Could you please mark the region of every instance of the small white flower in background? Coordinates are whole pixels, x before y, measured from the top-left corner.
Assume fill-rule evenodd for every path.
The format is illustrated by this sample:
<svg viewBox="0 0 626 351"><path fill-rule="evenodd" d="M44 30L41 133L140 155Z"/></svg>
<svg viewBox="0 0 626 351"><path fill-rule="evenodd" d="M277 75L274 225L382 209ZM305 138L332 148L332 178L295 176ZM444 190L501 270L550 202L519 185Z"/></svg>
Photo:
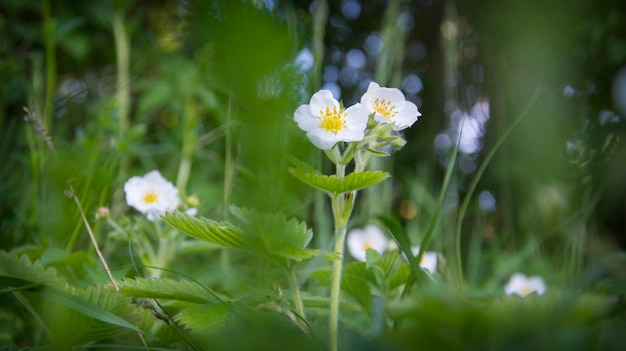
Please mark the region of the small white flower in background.
<svg viewBox="0 0 626 351"><path fill-rule="evenodd" d="M535 292L539 295L543 295L546 290L546 286L544 280L540 276L536 276L528 277L526 275L519 273L514 273L511 277L505 287L505 292L507 295L516 294L524 297L534 292Z"/></svg>
<svg viewBox="0 0 626 351"><path fill-rule="evenodd" d="M178 193L178 189L170 182L163 178L157 170L153 170L142 177L136 176L132 177L125 183L124 188L128 205L147 215L148 220L153 221L166 212L174 210L178 207L180 200Z"/></svg>
<svg viewBox="0 0 626 351"><path fill-rule="evenodd" d="M369 225L362 229L353 229L348 233L347 242L348 249L351 255L356 259L360 261L366 261L366 253L367 249L372 249L382 254L387 246L388 239L378 226Z"/></svg>
<svg viewBox="0 0 626 351"><path fill-rule="evenodd" d="M413 125L421 114L415 104L406 100L402 92L398 89L381 87L375 82L370 82L368 89L361 99L361 104L365 106L370 114L374 113L374 119L381 124L394 123L392 129L397 131L405 129Z"/></svg>
<svg viewBox="0 0 626 351"><path fill-rule="evenodd" d="M198 213L198 209L194 207L190 208L185 209L184 213L188 215L188 216L192 216L192 217L197 215Z"/></svg>
<svg viewBox="0 0 626 351"><path fill-rule="evenodd" d="M303 104L295 111L294 118L300 128L306 132L307 136L314 145L319 148L324 150L329 149L340 141L351 142L363 140L368 118L368 111L360 104L356 104L346 109L343 108L338 101L334 99L331 92L327 90L320 90L311 97L310 104Z"/></svg>
<svg viewBox="0 0 626 351"><path fill-rule="evenodd" d="M431 252L427 251L423 253L423 254L419 263L420 266L432 274L436 272L437 267L438 255L436 252ZM420 247L419 246L415 247L411 247L411 253L415 256L419 253Z"/></svg>

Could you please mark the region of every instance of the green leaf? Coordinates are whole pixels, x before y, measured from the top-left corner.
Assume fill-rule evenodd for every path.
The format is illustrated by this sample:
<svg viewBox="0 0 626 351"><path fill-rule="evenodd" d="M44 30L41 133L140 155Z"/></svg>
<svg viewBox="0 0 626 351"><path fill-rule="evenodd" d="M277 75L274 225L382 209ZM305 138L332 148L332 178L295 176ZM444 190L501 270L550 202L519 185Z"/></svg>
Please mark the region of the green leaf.
<svg viewBox="0 0 626 351"><path fill-rule="evenodd" d="M343 267L342 284L342 290L353 297L357 303L359 303L368 313L371 309L371 296L372 298L370 283L374 283L375 279L371 271L367 270L365 262L353 262Z"/></svg>
<svg viewBox="0 0 626 351"><path fill-rule="evenodd" d="M135 326L139 325L145 312L142 308L132 303L132 299L119 293L110 287L104 286L90 286L85 288L77 287L70 287L67 292L117 316ZM131 333L129 329L121 329L115 324L103 322L102 320L85 314L81 311L77 312L72 311L64 316L69 319L64 322L63 331L71 337L75 338L74 344L81 344L96 340L101 340L118 335ZM56 323L54 316L49 318Z"/></svg>
<svg viewBox="0 0 626 351"><path fill-rule="evenodd" d="M367 249L366 252L366 268L368 268L368 269L377 263L377 262L381 257L380 253L373 249Z"/></svg>
<svg viewBox="0 0 626 351"><path fill-rule="evenodd" d="M198 303L207 303L213 300L207 293L204 288L186 280L177 281L172 279L163 278L157 279L136 278L134 279L126 279L117 282L122 293L129 296L143 298L156 298L177 300Z"/></svg>
<svg viewBox="0 0 626 351"><path fill-rule="evenodd" d="M168 213L163 216L163 220L170 225L197 238L203 239L216 244L227 247L241 249L257 252L264 246L256 238L244 235L241 230L229 223L225 222L217 222L203 217L199 218L189 216L181 212L177 211Z"/></svg>
<svg viewBox="0 0 626 351"><path fill-rule="evenodd" d="M299 169L303 171L310 172L316 172L315 168L309 164L300 160L295 157L290 155L288 158L289 163L291 163L294 168Z"/></svg>
<svg viewBox="0 0 626 351"><path fill-rule="evenodd" d="M379 259L376 266L380 267L385 277L389 276L396 265L401 258L399 254L394 252L392 253L387 253L382 256L380 260Z"/></svg>
<svg viewBox="0 0 626 351"><path fill-rule="evenodd" d="M189 307L184 309L173 318L180 324L183 325L187 328L191 329L191 334L204 336L208 333L214 332L225 326L231 315L230 307L221 304L204 305Z"/></svg>
<svg viewBox="0 0 626 351"><path fill-rule="evenodd" d="M13 277L0 276L0 284L13 286L17 288L22 288L29 291L56 302L75 311L97 320L141 333L141 330L120 317L86 300L74 295L68 293L62 290L27 280Z"/></svg>
<svg viewBox="0 0 626 351"><path fill-rule="evenodd" d="M238 219L241 223L242 230L247 234L257 236L263 243L270 258L277 257L289 261L294 261L299 262L310 259L320 254L322 250L310 249L306 248L313 235L312 231L308 228L304 222L300 222L293 218L288 220L283 214L279 213L272 214L259 212L251 209L239 208L232 206L231 211Z"/></svg>
<svg viewBox="0 0 626 351"><path fill-rule="evenodd" d="M413 284L413 279L418 278L425 278L426 274L421 268L417 260L411 251L411 242L401 226L396 220L382 216L377 216L376 218L383 223L392 237L396 242L401 252L403 252L407 259L413 275L409 277L407 284Z"/></svg>
<svg viewBox="0 0 626 351"><path fill-rule="evenodd" d="M333 195L359 190L376 184L384 180L390 176L389 173L380 171L369 171L352 173L343 178L333 175L323 175L317 172L313 172L298 168L293 168L293 167L288 169L292 175L301 181L311 186L322 190Z"/></svg>
<svg viewBox="0 0 626 351"><path fill-rule="evenodd" d="M4 275L8 277L18 277L21 279L50 285L59 288L64 288L67 282L58 276L56 270L52 268L47 268L39 261L32 262L26 255L18 256L18 253L12 252L0 251L0 275Z"/></svg>
<svg viewBox="0 0 626 351"><path fill-rule="evenodd" d="M396 270L391 274L387 278L385 283L388 291L391 291L407 283L408 280L411 273L411 270L409 266L405 264L403 264Z"/></svg>
<svg viewBox="0 0 626 351"><path fill-rule="evenodd" d="M390 155L390 154L384 151L366 147L365 150L371 153L376 156L383 157L391 156Z"/></svg>

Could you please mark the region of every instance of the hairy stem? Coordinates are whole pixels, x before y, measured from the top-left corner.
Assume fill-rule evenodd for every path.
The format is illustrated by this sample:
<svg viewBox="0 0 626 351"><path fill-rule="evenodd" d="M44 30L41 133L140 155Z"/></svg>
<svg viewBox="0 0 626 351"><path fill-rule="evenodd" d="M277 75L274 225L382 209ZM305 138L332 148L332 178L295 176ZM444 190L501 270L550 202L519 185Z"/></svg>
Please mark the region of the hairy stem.
<svg viewBox="0 0 626 351"><path fill-rule="evenodd" d="M341 285L341 279L344 243L346 234L346 228L345 224L342 225L342 219L336 216L341 216L343 206L342 195L337 195L333 200L333 212L335 215L336 220L335 225L335 246L334 250L338 254L339 258L333 262L330 302L330 347L331 351L338 351L338 331L339 309L339 304Z"/></svg>

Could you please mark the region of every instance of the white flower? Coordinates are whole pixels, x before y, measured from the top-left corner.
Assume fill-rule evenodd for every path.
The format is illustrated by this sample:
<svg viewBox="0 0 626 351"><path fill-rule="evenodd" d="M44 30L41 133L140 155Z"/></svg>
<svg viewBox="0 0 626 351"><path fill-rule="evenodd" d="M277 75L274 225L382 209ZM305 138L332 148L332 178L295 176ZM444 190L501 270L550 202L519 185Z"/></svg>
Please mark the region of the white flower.
<svg viewBox="0 0 626 351"><path fill-rule="evenodd" d="M159 171L155 170L148 173L143 177L133 176L125 183L124 188L128 205L147 215L148 219L153 221L161 215L168 211L171 211L177 208L180 202L178 194L178 189L171 183L162 177Z"/></svg>
<svg viewBox="0 0 626 351"><path fill-rule="evenodd" d="M294 118L300 128L306 132L308 137L314 145L323 150L329 149L334 146L337 142L342 141L350 142L359 141L364 138L364 132L367 126L368 112L361 104L356 104L346 109L342 108L337 100L334 99L331 92L327 90L320 90L311 97L310 104L303 104L295 111Z"/></svg>
<svg viewBox="0 0 626 351"><path fill-rule="evenodd" d="M194 207L189 208L185 209L184 213L188 215L193 217L197 215L198 213L198 209Z"/></svg>
<svg viewBox="0 0 626 351"><path fill-rule="evenodd" d="M360 261L366 261L366 253L367 249L372 249L380 253L383 253L387 245L388 239L380 229L373 225L369 225L363 229L353 229L348 233L347 242L348 249L351 255L356 259Z"/></svg>
<svg viewBox="0 0 626 351"><path fill-rule="evenodd" d="M368 89L361 99L361 104L365 106L370 114L374 113L374 119L382 124L393 123L392 129L396 131L406 129L416 122L418 118L421 114L418 110L416 105L409 101L406 101L404 95L399 89L393 88L388 88L380 87L376 82L370 82Z"/></svg>
<svg viewBox="0 0 626 351"><path fill-rule="evenodd" d="M436 272L438 255L436 252L431 252L427 251L423 253L423 254L420 260L419 265L430 273L432 274ZM411 251L414 257L419 253L420 247L416 246L417 247L411 247Z"/></svg>
<svg viewBox="0 0 626 351"><path fill-rule="evenodd" d="M514 273L511 277L505 287L505 293L508 295L517 294L523 297L527 296L531 293L535 292L540 295L544 294L546 290L546 286L544 280L540 276L536 276L528 277L526 275L519 273Z"/></svg>

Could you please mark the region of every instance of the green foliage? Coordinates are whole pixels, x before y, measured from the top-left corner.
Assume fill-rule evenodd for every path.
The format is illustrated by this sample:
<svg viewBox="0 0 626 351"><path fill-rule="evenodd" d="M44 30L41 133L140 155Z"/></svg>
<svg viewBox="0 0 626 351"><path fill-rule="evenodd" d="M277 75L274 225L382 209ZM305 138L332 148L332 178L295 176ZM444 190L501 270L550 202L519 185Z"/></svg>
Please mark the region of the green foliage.
<svg viewBox="0 0 626 351"><path fill-rule="evenodd" d="M56 277L56 272L51 269L45 269L38 261L33 263L25 256L17 257L15 253L0 252L0 259L3 263L0 278L0 285L9 286L3 293L14 293L19 301L26 306L34 317L49 334L50 343L60 348L87 343L125 334L129 330L142 333L136 326L139 320L141 313L139 309L133 305L131 299L122 295L109 287L97 286L91 286L84 288L68 286Z"/></svg>
<svg viewBox="0 0 626 351"><path fill-rule="evenodd" d="M133 278L135 279L125 279L117 283L122 293L129 296L139 298L168 299L198 303L207 303L215 300L204 288L186 280L177 281L172 279L163 278L159 279Z"/></svg>
<svg viewBox="0 0 626 351"><path fill-rule="evenodd" d="M8 277L18 278L25 281L35 282L39 284L45 284L49 286L62 289L66 286L66 282L61 278L58 275L55 269L49 268L45 268L40 261L31 262L31 260L25 255L19 255L12 251L0 251L0 275Z"/></svg>
<svg viewBox="0 0 626 351"><path fill-rule="evenodd" d="M312 237L312 232L305 224L294 219L288 219L282 214L270 214L248 209L240 209L234 206L230 208L235 218L236 225L228 222L218 222L205 218L195 218L179 212L168 213L163 217L164 221L172 226L193 236L225 247L239 249L270 259L286 267L294 263L312 259L320 254L321 250L306 248Z"/></svg>
<svg viewBox="0 0 626 351"><path fill-rule="evenodd" d="M236 0L153 2L147 1L43 1L3 1L0 13L0 178L0 342L7 349L146 349L138 333L144 333L150 350L214 350L325 349L330 305L331 265L343 258L327 246L331 216L357 214L347 227L380 215L401 253L367 251L366 262L352 262L343 267L340 326L343 350L475 349L480 350L621 350L624 346L626 282L623 233L624 183L624 88L620 84L626 58L625 15L620 1L575 1L563 12L564 1L524 2L513 8L498 0L471 0L467 6L452 6L454 2L361 1L359 17L350 19L333 1L295 2ZM335 176L292 121L295 108L311 96L307 82L317 90L335 69L343 102L357 101L369 77L386 86L402 87L425 115L414 128L352 148L343 144L325 154L348 172L364 159L394 155L378 165L407 181L384 182L391 173L370 171ZM143 219L124 202L124 180L156 168L176 184L180 195L197 195L198 219L179 212L164 216L170 227ZM462 123L477 119L470 107L481 101L493 112L476 140L483 148L469 155L452 145ZM549 289L545 296L505 297L501 287L514 271L543 275ZM119 281L121 292L114 291L100 267L75 203L62 194L71 181L104 257ZM150 255L167 274L195 277L198 281L135 277L133 261ZM419 265L419 256L426 250L439 250L439 272L429 277ZM322 195L311 206L312 192L320 190L347 206L332 215ZM344 194L375 186L369 205ZM475 199L484 190L493 195L497 205L488 211ZM531 112L527 99L538 84L546 87ZM305 49L312 49L314 73L300 66ZM46 128L23 121L25 105ZM109 222L93 218L100 205L110 210ZM346 57L361 52L365 61L358 69ZM510 134L518 114L528 112L528 117ZM371 53L373 38L385 43L376 55ZM130 43L123 56L119 28ZM306 313L295 311L299 293ZM415 258L411 246L420 243L422 252ZM429 89L410 92L416 81ZM427 24L415 14L435 15ZM182 240L180 230L199 240ZM290 153L316 166L287 158ZM385 145L408 146L400 152Z"/></svg>
<svg viewBox="0 0 626 351"><path fill-rule="evenodd" d="M192 306L183 309L173 318L180 324L191 330L192 335L205 336L210 333L214 332L224 327L229 319L231 314L229 307L218 303L219 304L199 305Z"/></svg>
<svg viewBox="0 0 626 351"><path fill-rule="evenodd" d="M342 283L342 290L353 297L360 306L364 307L365 311L370 312L372 295L370 285L374 280L374 274L366 268L366 264L363 262L355 262L348 264L343 268Z"/></svg>
<svg viewBox="0 0 626 351"><path fill-rule="evenodd" d="M427 349L468 350L488 349L503 350L521 350L531 348L541 350L565 349L576 350L601 349L607 345L601 336L607 326L601 322L609 302L606 298L595 298L589 299L582 296L566 296L557 294L541 296L530 296L524 299L514 296L501 300L475 301L463 298L453 291L442 288L422 289L421 297L401 300L390 304L389 311L394 318L401 316L410 322L411 326L401 331L387 335L384 339L392 346L400 350L413 349L416 343Z"/></svg>
<svg viewBox="0 0 626 351"><path fill-rule="evenodd" d="M366 188L372 186L381 182L390 176L387 172L379 171L354 172L342 178L335 175L323 175L317 172L313 172L305 169L295 168L291 167L289 171L292 175L304 183L318 189L322 190L331 195L336 195Z"/></svg>
<svg viewBox="0 0 626 351"><path fill-rule="evenodd" d="M272 214L264 213L249 209L242 209L232 208L233 212L239 220L244 231L260 237L268 252L273 256L279 257L288 261L299 262L311 259L321 253L321 250L311 249L306 248L310 241L313 235L312 230L308 228L304 222L300 222L294 218L288 219L281 213Z"/></svg>
<svg viewBox="0 0 626 351"><path fill-rule="evenodd" d="M255 252L263 248L258 238L244 234L240 229L227 222L218 222L205 218L198 218L189 216L181 212L170 212L163 216L163 220L170 225L184 232L197 238L206 240L213 243L226 247L247 250Z"/></svg>

